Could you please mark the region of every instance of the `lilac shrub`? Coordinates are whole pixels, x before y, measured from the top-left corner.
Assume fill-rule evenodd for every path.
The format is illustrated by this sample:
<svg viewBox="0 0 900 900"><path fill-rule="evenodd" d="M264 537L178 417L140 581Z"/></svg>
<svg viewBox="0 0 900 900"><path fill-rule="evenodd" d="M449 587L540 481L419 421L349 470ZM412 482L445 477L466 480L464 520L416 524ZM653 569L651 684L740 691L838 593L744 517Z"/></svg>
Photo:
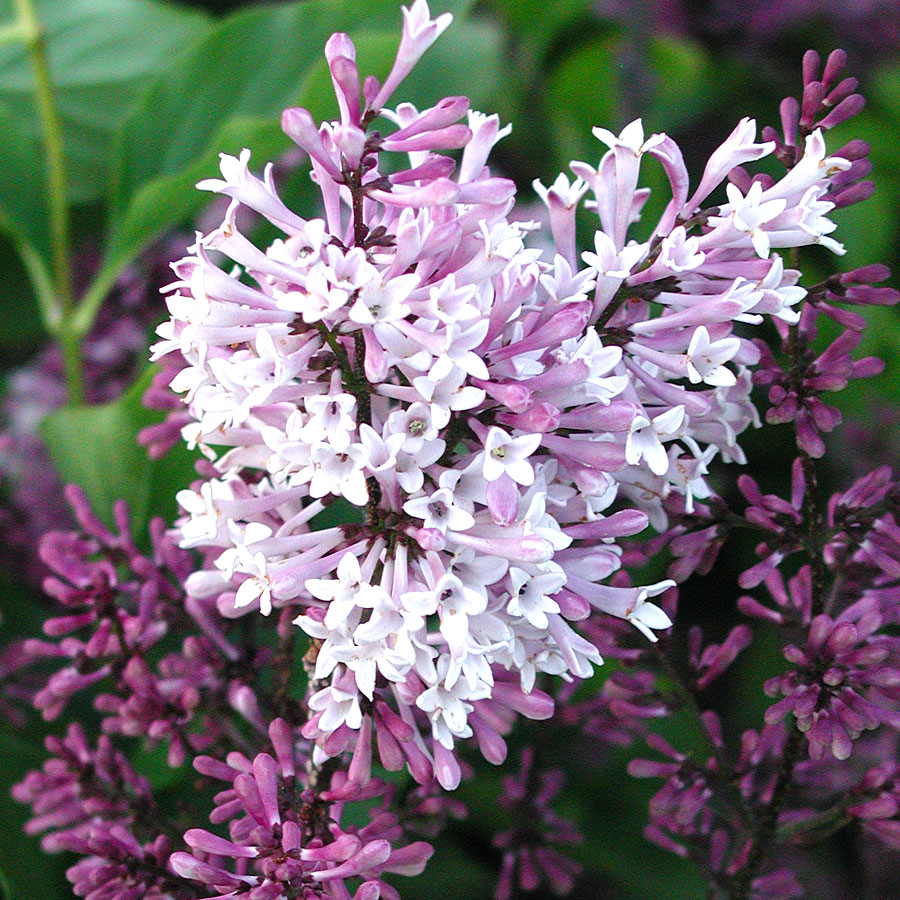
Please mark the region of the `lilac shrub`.
<svg viewBox="0 0 900 900"><path fill-rule="evenodd" d="M652 802L648 838L701 866L714 897L796 897L797 879L767 862L778 827L792 825L784 800L801 777L800 753L845 760L864 731L900 724L896 638L897 490L888 473L877 472L827 504L819 494L815 463L840 415L819 396L879 370L876 362L851 357L865 321L846 306L897 302L876 265L801 287L797 250L814 244L841 255L831 211L867 197L865 148L857 141L830 152L824 133L860 109L854 82L837 80L844 58L833 54L820 78L808 57L803 101L784 101L781 135L743 118L713 154L693 187L677 143L632 121L619 135L597 127L600 158L535 189L546 206L550 234L514 214L515 185L488 167L490 151L509 129L454 95L423 111L393 99L404 79L451 21L417 0L406 10L397 57L384 83L360 75L350 37L335 33L324 48L341 118L318 125L304 108L283 111L283 131L308 155L321 206L297 214L279 196L271 166L254 176L249 151L221 157L221 175L197 186L230 199L222 224L198 238L178 262L153 357L165 363L149 398L173 413L143 438L160 455L179 434L203 456L172 531L154 522L149 552L139 549L121 505L111 532L70 492L81 533L50 533L41 544L49 592L64 609L23 652L52 671L33 701L47 719L60 715L76 692L91 691L104 735L94 749L78 728L47 744L54 758L15 788L50 850L67 848L84 856L68 873L78 893L99 897L397 898L392 876L422 872L442 825L465 812L453 796L475 755L502 766L517 716L625 746L644 736L656 756L631 762L632 775L664 779ZM697 698L751 643L753 628L741 623L717 645L690 631L687 680L667 654L678 581L709 568L736 527L759 531L758 561L740 579L748 591L766 583L773 606L748 595L741 610L789 635L788 670L768 681L766 726L729 749L717 716ZM503 855L497 898L538 890L571 891L581 869L565 852L582 837L550 804L564 780L527 747L519 774L506 779L502 803L515 821L493 841ZM767 423L793 423L799 451L791 500L764 495L749 477L740 481L748 509L730 511L707 477L713 462L744 463L741 434L761 422L750 393L768 388ZM194 767L204 787L216 782L210 825L164 810L108 736L164 742L170 767ZM896 842L897 773L890 767L863 772L838 814ZM654 733L652 725L678 707L695 713L709 747L682 751ZM639 221L650 191L640 186L641 167L661 164L669 185L659 219ZM260 249L240 229L248 209L284 235ZM646 584L640 567L666 550L672 555L671 578ZM580 253L575 214L583 206L596 218L589 251ZM606 656L618 665L597 693L579 690ZM821 316L845 329L824 351L814 349ZM779 176L744 169L767 156L784 166Z"/></svg>

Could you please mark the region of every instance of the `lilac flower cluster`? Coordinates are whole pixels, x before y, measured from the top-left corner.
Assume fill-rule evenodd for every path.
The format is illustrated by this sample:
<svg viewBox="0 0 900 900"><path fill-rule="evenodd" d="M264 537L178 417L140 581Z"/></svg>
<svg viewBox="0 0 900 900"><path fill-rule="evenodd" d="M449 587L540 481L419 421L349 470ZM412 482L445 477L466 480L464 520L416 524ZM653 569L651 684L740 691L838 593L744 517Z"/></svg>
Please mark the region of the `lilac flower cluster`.
<svg viewBox="0 0 900 900"><path fill-rule="evenodd" d="M32 806L33 818L25 825L28 833L45 833L42 844L46 852L72 851L84 857L67 871L77 896L187 900L214 892L231 897L351 897L346 880L360 881L352 900L373 900L400 896L380 877L384 872L411 876L420 873L433 851L428 843L417 841L397 846L404 833L388 804L373 809L369 825L340 827L340 818L346 804L389 796L386 784L372 780L362 788L337 772L327 790L313 788L303 768L304 755L297 755L291 727L284 720L275 718L268 729L274 755L262 751L251 760L235 751L226 760L198 755L193 764L202 775L228 782L229 788L217 794L211 820L217 824L228 822L230 840L196 827L179 834L180 826L156 803L149 783L138 775L104 735L94 750L79 725L71 725L64 739L47 738L47 749L53 754L40 771L33 771L13 789L14 798Z"/></svg>
<svg viewBox="0 0 900 900"><path fill-rule="evenodd" d="M289 726L283 719L275 719L268 729L275 755L260 752L252 761L238 753L230 753L226 763L203 755L195 760L197 770L232 786L216 795L216 807L209 818L215 823L229 822L230 841L203 829L189 829L183 837L192 852L177 852L171 856L171 866L180 876L232 897L264 898L286 896L312 899L324 896L351 897L344 880L361 879L352 900L373 900L400 896L379 877L386 872L412 876L421 873L433 850L425 841L393 846L403 833L394 814L377 808L371 822L364 827L340 826L341 813L347 801L368 800L385 795L386 785L374 780L362 786L340 773L334 777L328 790L317 792L304 785ZM231 859L234 869L224 867Z"/></svg>
<svg viewBox="0 0 900 900"><path fill-rule="evenodd" d="M504 779L501 806L512 813L515 819L513 827L496 835L492 843L504 851L501 874L494 896L498 900L508 900L514 895L517 885L524 892L534 892L545 881L555 895L563 896L570 893L582 869L558 848L582 843L583 837L569 821L552 810L551 803L564 785L564 774L558 770L536 769L534 747L524 750L520 772Z"/></svg>
<svg viewBox="0 0 900 900"><path fill-rule="evenodd" d="M53 574L44 580L44 589L65 611L64 615L48 617L43 624L45 639L27 639L19 647L25 661L57 664L32 699L45 719L56 719L76 693L112 687L94 697L94 707L103 714L102 727L106 733L146 737L167 744L169 764L182 766L188 753L198 751L223 737L220 719L212 714L216 703L264 729L255 694L240 672L243 654L227 635L215 611L196 601L185 602L182 584L194 567L190 554L172 543L161 519L150 523L151 554L140 551L130 532L127 509L122 502L116 506L117 534L97 519L81 491L70 485L65 491L81 532L48 532L41 544L41 558ZM165 652L167 634L187 633L179 650Z"/></svg>
<svg viewBox="0 0 900 900"><path fill-rule="evenodd" d="M626 659L631 686L641 689L629 701L632 712L594 733L619 744L624 733L640 734L665 760L633 760L632 775L664 779L664 784L651 801L647 836L662 847L693 860L707 873L713 897L797 898L804 892L790 868L761 869L777 842L828 834L857 819L869 834L894 847L898 810L892 791L895 764L843 769L843 792L837 797L822 788L833 765L849 759L856 743L869 746L864 735L884 725L900 729L900 645L892 627L900 620L898 486L886 467L871 472L825 503L816 462L825 452L824 436L840 424L840 411L822 402L822 393L842 390L851 379L879 373L880 360L852 358L866 323L849 305L895 305L900 297L895 289L876 286L890 274L881 266L870 266L826 279L806 291L797 316L777 321L774 347L756 338L760 361L752 380L768 389L767 423L792 423L799 455L793 464L790 497L763 493L754 479L744 474L736 483L748 506L739 515L712 493L690 510L679 496L666 499L670 528L645 543L645 559L668 547L673 558L669 574L680 581L693 573L708 574L731 531L748 528L758 535L757 562L739 576L742 589L766 586L768 603L748 594L737 602L742 613L781 632L787 670L765 681L765 693L778 701L768 708L762 730L744 732L736 752L727 746L717 714L703 708L701 696L751 642L754 633L746 623L735 626L720 644L704 645L699 628L689 631L686 676L664 653L643 651ZM846 58L839 50L829 58L819 81L815 53L804 58L804 98L782 103L783 136L764 130L791 175L804 162L803 142L861 109L853 79L836 80ZM648 730L645 710L660 706L671 712L687 709L698 715L709 751L701 755L681 751ZM834 204L862 201L872 192L862 181L850 184L839 176L832 184ZM865 177L865 147L853 142L840 153L853 162L842 176ZM817 326L825 316L842 330L823 351L817 341ZM663 674L667 687L646 676L651 672ZM732 175L737 184L751 184L742 172ZM809 762L800 762L803 745L808 746ZM775 184L768 175L752 183Z"/></svg>
<svg viewBox="0 0 900 900"><path fill-rule="evenodd" d="M645 135L639 119L618 135L594 129L606 151L597 166L573 162L574 182L561 175L550 187L536 186L547 205L556 254L551 262L526 246L530 225L509 220L515 187L486 167L491 148L508 130L454 96L420 112L407 103L385 107L401 80L450 22L419 0L406 12L398 58L385 83L360 79L350 38L335 34L325 47L341 117L318 127L304 109L285 110L282 128L310 157L324 218L303 219L283 205L268 168L262 180L249 171L249 153L222 157L222 177L199 185L232 198L225 220L178 263L156 358L179 352L188 364L170 381L192 416L182 433L210 459L218 475L182 494L181 546L203 550L205 566L186 581L189 595L231 617L288 608L316 647L314 714L305 732L327 758L353 747L367 758L373 730L383 764L453 788L460 781L455 742L474 735L485 757L499 763L514 712L538 719L551 715L552 701L534 685L538 673L584 678L602 657L572 626L595 609L629 620L650 639L671 620L652 599L672 582L635 587L603 583L621 567L620 538L666 522L663 499L681 495L687 512L710 491L704 477L713 457L743 461L738 435L757 418L748 394L759 349L733 333L734 323L796 322L805 291L776 250L817 243L841 253L828 215L854 164L846 155L828 155L821 129L809 133L797 164L778 182L761 176L726 186L726 204L702 205L726 178L741 180L741 166L776 151L775 141L755 142L756 124L745 118L712 156L693 192L676 142L664 134ZM629 236L649 193L638 185L643 157L658 159L668 175L672 197L646 241ZM237 227L242 207L260 213L286 235L261 251ZM600 225L579 268L575 212L589 190ZM328 525L325 511L356 508L353 524ZM441 152L461 148L460 166Z"/></svg>
<svg viewBox="0 0 900 900"><path fill-rule="evenodd" d="M118 900L141 897L157 900L187 900L196 895L166 867L171 842L160 830L165 824L148 782L136 774L123 754L114 749L108 736L101 737L95 749L90 746L80 725L72 724L64 738L48 737L46 743L51 756L40 771L32 771L12 789L15 799L32 807L33 817L26 825L26 832L34 834L44 833L42 848L48 852L71 851L83 857L66 872L77 896L108 897ZM152 836L145 844L136 835Z"/></svg>

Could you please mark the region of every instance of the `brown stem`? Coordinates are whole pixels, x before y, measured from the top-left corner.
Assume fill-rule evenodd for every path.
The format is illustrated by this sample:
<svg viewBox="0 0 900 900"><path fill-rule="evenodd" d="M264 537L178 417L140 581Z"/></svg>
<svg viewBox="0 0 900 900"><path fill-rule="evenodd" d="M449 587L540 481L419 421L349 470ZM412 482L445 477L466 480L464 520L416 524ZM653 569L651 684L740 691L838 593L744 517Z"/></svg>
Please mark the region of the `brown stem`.
<svg viewBox="0 0 900 900"><path fill-rule="evenodd" d="M822 553L824 534L824 514L819 488L817 467L814 459L801 445L798 432L798 452L803 471L805 486L802 511L806 532L805 547L811 569L812 581L812 616L822 613L824 607L827 570ZM789 359L788 379L799 405L805 393L804 378L809 362L809 351L805 341L801 340L798 324L789 327L788 348Z"/></svg>

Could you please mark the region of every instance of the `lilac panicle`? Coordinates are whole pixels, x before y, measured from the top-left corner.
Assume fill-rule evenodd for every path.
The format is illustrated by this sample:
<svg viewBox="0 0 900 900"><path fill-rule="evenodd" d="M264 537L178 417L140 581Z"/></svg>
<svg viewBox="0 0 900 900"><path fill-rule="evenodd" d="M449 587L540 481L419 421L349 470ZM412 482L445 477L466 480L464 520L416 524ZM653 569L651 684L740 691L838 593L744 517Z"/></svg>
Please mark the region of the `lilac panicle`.
<svg viewBox="0 0 900 900"><path fill-rule="evenodd" d="M93 704L101 714L104 732L165 742L170 765L181 766L189 756L223 738L221 711L230 707L237 715L264 730L256 699L238 665L242 651L231 641L217 613L198 601L185 601L182 584L194 567L190 554L173 543L160 519L150 523L151 550L148 554L139 549L132 534L124 502L115 507L117 531L109 530L94 514L84 494L72 484L65 490L81 532L48 532L42 541L41 556L52 574L44 581L44 589L66 612L44 620L44 639L30 638L22 642L22 652L33 662L61 664L34 695L33 702L47 720L58 717L75 694L88 689L98 690ZM179 649L161 653L163 638L187 630L197 631L184 637ZM217 705L219 715L210 715Z"/></svg>
<svg viewBox="0 0 900 900"><path fill-rule="evenodd" d="M564 847L583 842L582 836L572 823L552 810L551 803L563 788L565 776L557 770L541 770L536 763L534 748L529 747L523 753L519 772L504 779L500 805L514 817L513 827L494 836L493 845L503 851L501 875L494 893L495 900L506 900L520 892L533 893L546 884L554 895L564 896L572 891L582 866L565 855Z"/></svg>
<svg viewBox="0 0 900 900"><path fill-rule="evenodd" d="M40 770L31 771L12 790L15 800L31 805L33 815L24 828L29 834L42 834L42 849L51 853L70 851L83 857L66 871L76 896L186 900L198 896L177 878L168 866L171 840L159 830L166 822L155 804L150 784L135 773L123 754L114 749L108 736L101 736L95 748L90 745L80 725L72 724L63 738L47 737L45 746L52 755Z"/></svg>
<svg viewBox="0 0 900 900"><path fill-rule="evenodd" d="M181 494L180 544L203 551L204 565L186 580L188 595L230 618L289 609L314 647L312 713L303 734L329 757L352 752L354 777L366 782L373 741L383 765L453 789L461 778L456 742L473 736L490 762L501 763L515 714L540 719L552 715L552 699L536 687L538 675L587 678L602 658L582 627L592 610L627 621L652 642L672 621L657 598L672 585L618 583L625 537L667 524L666 498L680 498L687 516L711 493L705 477L714 458L743 462L738 436L758 420L750 398L751 376L761 352L733 331L735 323L796 322L805 291L778 251L818 243L840 254L829 217L833 180L853 166L849 158L827 154L822 130L810 129L795 166L784 178L726 185L727 203L703 205L743 165L773 153L775 141L756 142L756 123L745 118L712 156L694 191L676 142L633 121L618 136L599 127L600 163L573 162L574 182L564 175L537 191L547 204L555 249L551 259L526 244L533 226L510 218L516 187L489 169L489 153L508 130L456 96L421 111L407 103L385 106L413 65L450 22L419 0L406 10L398 57L383 86L360 75L352 42L342 33L330 38L325 53L338 102L339 120L319 124L303 109L285 110L281 126L309 158L322 205L302 217L284 205L269 166L261 178L251 173L249 152L221 158L221 175L198 185L231 199L223 222L177 262L155 358L183 357L165 378L185 402L183 437L207 456L209 477ZM645 156L663 164L671 196L648 241L629 235L648 193L638 185ZM243 208L265 217L283 233L268 248L256 248L236 224ZM574 214L583 204L598 216L590 251L577 257ZM318 527L319 515L335 504L356 508L356 523ZM210 261L213 252L228 256L236 268L229 274ZM162 447L173 434L172 422L149 439ZM462 149L459 166L441 150Z"/></svg>
<svg viewBox="0 0 900 900"><path fill-rule="evenodd" d="M324 896L351 897L346 880L359 882L353 900L399 896L381 878L386 872L410 876L421 872L433 851L425 841L395 846L402 832L393 813L374 811L374 819L365 826L340 825L344 805L355 800L367 800L386 794L386 784L372 780L362 789L339 772L325 791L305 786L305 759L296 754L290 727L283 719L274 719L269 728L274 754L259 752L252 761L238 753L229 754L227 764L208 757L198 757L194 766L202 773L232 785L216 795L217 806L210 818L215 824L228 823L228 839L201 828L191 828L183 836L191 852L175 852L170 865L179 876L233 896L255 900L286 895L310 899Z"/></svg>
<svg viewBox="0 0 900 900"><path fill-rule="evenodd" d="M796 667L766 682L766 691L771 697L779 693L785 697L766 711L766 722L772 724L792 711L799 728L807 734L811 756L818 759L827 750L839 759L846 759L852 751L852 743L862 732L886 724L900 729L900 712L896 710L900 685L899 650L898 640L880 632L882 619L874 602L860 600L835 618L822 614L812 619L805 648L790 645L784 650L786 659Z"/></svg>

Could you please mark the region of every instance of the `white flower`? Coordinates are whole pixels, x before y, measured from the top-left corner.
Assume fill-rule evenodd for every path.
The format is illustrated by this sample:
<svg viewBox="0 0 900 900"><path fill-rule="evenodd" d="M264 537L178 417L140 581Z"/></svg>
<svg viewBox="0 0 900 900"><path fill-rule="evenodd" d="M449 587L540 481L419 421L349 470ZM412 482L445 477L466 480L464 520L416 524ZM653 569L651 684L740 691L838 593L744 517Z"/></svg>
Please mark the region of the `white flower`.
<svg viewBox="0 0 900 900"><path fill-rule="evenodd" d="M437 357L428 374L429 378L434 381L439 381L453 374L454 370L460 370L470 376L482 379L489 379L489 374L482 356L474 351L483 341L490 325L486 319L470 324L460 324L453 321L447 322L445 335Z"/></svg>
<svg viewBox="0 0 900 900"><path fill-rule="evenodd" d="M724 363L734 358L740 347L740 340L734 336L711 342L709 333L705 326L700 326L694 332L687 350L687 371L690 382L696 384L702 382L710 385L728 387L737 383L733 373L725 367Z"/></svg>
<svg viewBox="0 0 900 900"><path fill-rule="evenodd" d="M444 441L435 441L425 445L417 454L398 452L396 456L395 469L399 486L408 494L413 494L420 490L424 483L424 475L423 470L437 461L444 454L445 446Z"/></svg>
<svg viewBox="0 0 900 900"><path fill-rule="evenodd" d="M705 254L699 250L699 237L687 237L685 226L678 226L668 235L661 242L658 262L674 272L681 272L693 270L702 265L705 260Z"/></svg>
<svg viewBox="0 0 900 900"><path fill-rule="evenodd" d="M725 189L730 204L720 210L720 215L729 215L735 229L748 233L754 249L761 258L768 258L770 250L770 240L763 226L769 223L784 211L787 202L783 199L763 200L762 184L756 180L751 186L746 196L742 195L736 185L729 183Z"/></svg>
<svg viewBox="0 0 900 900"><path fill-rule="evenodd" d="M305 290L299 290L284 292L279 295L278 302L279 308L299 314L305 323L310 324L323 320L347 304L350 295L348 291L329 282L324 266L316 266L307 273Z"/></svg>
<svg viewBox="0 0 900 900"><path fill-rule="evenodd" d="M338 452L346 452L351 442L351 434L356 426L354 416L357 400L351 395L344 393L339 394L317 395L306 398L305 405L309 417L300 432L300 438L310 444L326 441Z"/></svg>
<svg viewBox="0 0 900 900"><path fill-rule="evenodd" d="M252 522L243 527L234 522L227 522L227 532L232 545L216 558L215 564L228 578L232 577L243 559L253 555L247 548L251 545L267 539L273 534L271 528L259 522Z"/></svg>
<svg viewBox="0 0 900 900"><path fill-rule="evenodd" d="M428 313L437 319L445 323L452 321L463 322L478 318L482 315L481 310L472 302L476 295L476 285L467 285L457 288L455 274L450 274L437 285L430 288L428 304Z"/></svg>
<svg viewBox="0 0 900 900"><path fill-rule="evenodd" d="M229 483L215 479L201 485L199 492L188 490L179 491L176 495L177 502L187 512L190 517L182 523L180 528L181 538L179 545L185 549L218 542L223 538L227 519L223 514L220 502L232 499L233 495Z"/></svg>
<svg viewBox="0 0 900 900"><path fill-rule="evenodd" d="M434 441L438 438L439 430L433 419L431 408L426 403L417 402L404 409L393 412L387 419L384 431L386 436L393 434L403 434L403 441L399 448L406 453L413 454L418 453L425 443Z"/></svg>
<svg viewBox="0 0 900 900"><path fill-rule="evenodd" d="M631 465L637 465L643 457L653 474L663 475L668 471L669 461L662 443L663 439L669 440L676 437L685 420L685 407L680 405L656 416L652 420L643 415L637 415L632 422L625 449L626 461Z"/></svg>
<svg viewBox="0 0 900 900"><path fill-rule="evenodd" d="M466 384L466 372L457 369L443 378L435 379L430 376L420 376L413 379L413 385L421 397L431 405L433 420L438 428L446 427L451 417L451 412L472 409L482 403L485 397L484 390Z"/></svg>
<svg viewBox="0 0 900 900"><path fill-rule="evenodd" d="M550 205L550 193L567 209L573 209L588 190L589 186L580 177L576 177L571 183L565 173L560 173L549 188L545 187L539 179L535 179L532 183L533 188L545 205Z"/></svg>
<svg viewBox="0 0 900 900"><path fill-rule="evenodd" d="M467 694L466 682L460 679L456 682L453 689L447 687L443 681L450 662L443 656L439 662L439 681L416 697L416 706L427 714L431 722L433 737L448 750L453 748L455 738L464 738L472 736L472 731L467 722L468 713L475 708L463 699Z"/></svg>
<svg viewBox="0 0 900 900"><path fill-rule="evenodd" d="M541 275L539 280L541 285L552 299L565 303L582 302L586 300L589 291L595 287L596 281L594 273L591 269L585 269L578 272L573 272L572 268L567 260L559 254L555 255L552 273L546 273Z"/></svg>
<svg viewBox="0 0 900 900"><path fill-rule="evenodd" d="M345 691L333 686L328 686L309 697L308 706L315 712L321 713L317 726L325 733L330 733L345 724L353 730L358 730L362 723L362 715L360 707L358 694Z"/></svg>
<svg viewBox="0 0 900 900"><path fill-rule="evenodd" d="M647 602L647 597L657 596L675 585L674 581L667 580L648 586L641 590L633 609L626 617L648 640L655 643L658 639L653 630L662 630L671 627L673 623L667 614L657 605Z"/></svg>
<svg viewBox="0 0 900 900"><path fill-rule="evenodd" d="M368 500L368 491L364 470L368 460L365 448L360 444L353 444L344 452L337 452L330 444L320 443L313 445L310 456L310 466L299 475L310 480L310 495L316 499L331 494L343 496L350 502L357 506L364 506Z"/></svg>
<svg viewBox="0 0 900 900"><path fill-rule="evenodd" d="M587 251L582 253L582 259L602 276L617 279L625 279L630 275L634 267L643 259L647 252L647 244L632 243L618 251L613 241L606 233L598 229L595 233L595 253Z"/></svg>
<svg viewBox="0 0 900 900"><path fill-rule="evenodd" d="M557 602L552 599L551 595L559 591L566 581L565 575L560 571L533 575L519 568L511 568L509 575L513 590L506 608L510 615L523 617L537 629L546 629L549 623L547 613L559 613L560 608Z"/></svg>
<svg viewBox="0 0 900 900"><path fill-rule="evenodd" d="M410 311L409 306L404 302L412 291L418 284L419 280L415 274L397 276L385 282L376 279L363 286L349 312L349 318L354 322L365 325L369 325L379 322L392 322L406 317Z"/></svg>
<svg viewBox="0 0 900 900"><path fill-rule="evenodd" d="M662 143L665 138L665 134L653 134L645 140L642 120L638 118L625 127L618 137L608 130L601 127L594 127L592 131L593 135L612 149L619 147L629 150L637 157Z"/></svg>
<svg viewBox="0 0 900 900"><path fill-rule="evenodd" d="M215 565L230 577L237 573L249 576L239 586L235 596L234 604L236 608L242 608L258 601L261 614L268 616L272 610L272 587L271 578L267 572L268 562L266 555L260 551L255 552L250 548L271 536L271 529L264 525L253 522L242 529L231 523L228 528L236 547L226 551L217 558Z"/></svg>
<svg viewBox="0 0 900 900"><path fill-rule="evenodd" d="M514 438L499 428L493 426L489 431L485 441L485 447L483 455L483 474L486 481L493 482L505 474L518 484L528 486L534 482L534 470L527 460L537 449L541 441L541 434L527 434Z"/></svg>
<svg viewBox="0 0 900 900"><path fill-rule="evenodd" d="M689 438L685 438L685 442L690 446L695 456L682 456L678 445L671 447L668 453L670 463L667 478L685 498L685 512L690 515L694 512L694 498L705 499L711 495L710 489L703 477L708 473L707 466L718 451L716 445L709 445L702 452L696 442Z"/></svg>
<svg viewBox="0 0 900 900"><path fill-rule="evenodd" d="M421 617L425 617L438 613L440 618L440 631L450 647L458 652L462 651L468 636L469 618L485 612L487 601L485 593L466 585L454 574L444 574L432 590L420 592L414 591L406 592L401 599L402 607L409 612Z"/></svg>
<svg viewBox="0 0 900 900"><path fill-rule="evenodd" d="M337 579L308 579L305 583L305 588L313 597L328 603L324 622L326 627L333 630L339 627L355 608L371 609L389 597L383 588L370 584L363 580L358 559L354 554L348 552L342 557L337 569Z"/></svg>
<svg viewBox="0 0 900 900"><path fill-rule="evenodd" d="M323 653L330 656L333 661L345 665L354 675L357 687L369 700L373 700L378 672L391 682L401 682L415 662L416 656L415 650L404 627L403 617L390 605L389 594L386 602L376 606L372 618L366 623L357 627L352 636L352 641L340 641L330 647L331 639L320 650L320 660Z"/></svg>
<svg viewBox="0 0 900 900"><path fill-rule="evenodd" d="M471 514L456 506L453 492L447 488L441 488L430 495L410 500L403 505L403 509L407 514L416 518L424 519L424 527L437 530L444 534L448 531L461 532L472 528L475 522Z"/></svg>

